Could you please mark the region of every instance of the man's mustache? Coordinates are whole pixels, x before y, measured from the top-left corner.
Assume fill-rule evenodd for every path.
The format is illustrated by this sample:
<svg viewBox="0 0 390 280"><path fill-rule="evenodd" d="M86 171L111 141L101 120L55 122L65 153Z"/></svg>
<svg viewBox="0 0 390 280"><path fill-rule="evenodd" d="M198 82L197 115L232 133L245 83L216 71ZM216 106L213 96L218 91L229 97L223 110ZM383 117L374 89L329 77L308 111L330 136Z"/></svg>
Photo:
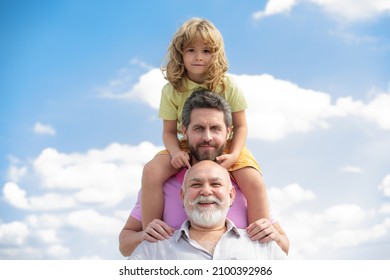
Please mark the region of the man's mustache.
<svg viewBox="0 0 390 280"><path fill-rule="evenodd" d="M198 197L194 199L194 200L190 202L190 205L194 205L202 203L216 203L218 205L222 204L222 201L216 197L214 196L198 196Z"/></svg>

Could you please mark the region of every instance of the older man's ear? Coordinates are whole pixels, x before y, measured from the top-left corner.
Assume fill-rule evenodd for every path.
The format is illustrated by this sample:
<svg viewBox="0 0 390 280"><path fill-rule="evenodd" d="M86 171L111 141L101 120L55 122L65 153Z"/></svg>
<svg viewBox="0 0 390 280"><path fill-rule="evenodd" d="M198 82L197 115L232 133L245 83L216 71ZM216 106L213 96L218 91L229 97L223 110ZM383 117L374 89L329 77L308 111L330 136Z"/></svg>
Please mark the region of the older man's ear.
<svg viewBox="0 0 390 280"><path fill-rule="evenodd" d="M230 202L230 207L233 205L236 193L235 187L232 185L229 192Z"/></svg>
<svg viewBox="0 0 390 280"><path fill-rule="evenodd" d="M183 205L184 208L184 195L183 188L181 188L180 193L180 198Z"/></svg>

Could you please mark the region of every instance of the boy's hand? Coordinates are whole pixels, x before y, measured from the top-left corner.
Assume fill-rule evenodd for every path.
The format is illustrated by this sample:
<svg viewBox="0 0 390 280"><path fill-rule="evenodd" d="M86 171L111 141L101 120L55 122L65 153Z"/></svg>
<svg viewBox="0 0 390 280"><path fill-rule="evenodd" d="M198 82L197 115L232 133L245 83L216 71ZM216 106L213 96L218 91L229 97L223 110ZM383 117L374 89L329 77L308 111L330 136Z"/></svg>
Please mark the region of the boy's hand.
<svg viewBox="0 0 390 280"><path fill-rule="evenodd" d="M189 154L183 151L180 151L175 154L172 155L171 164L174 168L179 169L186 166L188 168L192 167L191 166L189 160L190 162L190 159Z"/></svg>
<svg viewBox="0 0 390 280"><path fill-rule="evenodd" d="M160 240L168 239L169 238L173 235L174 231L174 229L172 228L164 222L158 219L155 219L151 222L150 222L143 232L142 235L142 240L146 240L152 242L156 242Z"/></svg>
<svg viewBox="0 0 390 280"><path fill-rule="evenodd" d="M228 169L237 161L237 157L236 157L231 154L224 154L222 155L217 157L216 159L219 164L226 169Z"/></svg>

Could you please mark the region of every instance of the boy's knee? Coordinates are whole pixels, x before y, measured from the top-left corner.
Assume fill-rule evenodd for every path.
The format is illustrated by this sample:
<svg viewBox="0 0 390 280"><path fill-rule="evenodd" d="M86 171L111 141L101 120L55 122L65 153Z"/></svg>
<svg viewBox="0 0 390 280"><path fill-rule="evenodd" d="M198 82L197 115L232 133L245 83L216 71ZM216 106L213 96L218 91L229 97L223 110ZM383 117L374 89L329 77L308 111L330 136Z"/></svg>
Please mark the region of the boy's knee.
<svg viewBox="0 0 390 280"><path fill-rule="evenodd" d="M143 172L144 177L145 175L149 175L152 174L152 173L155 168L153 162L154 161L150 161L144 165Z"/></svg>

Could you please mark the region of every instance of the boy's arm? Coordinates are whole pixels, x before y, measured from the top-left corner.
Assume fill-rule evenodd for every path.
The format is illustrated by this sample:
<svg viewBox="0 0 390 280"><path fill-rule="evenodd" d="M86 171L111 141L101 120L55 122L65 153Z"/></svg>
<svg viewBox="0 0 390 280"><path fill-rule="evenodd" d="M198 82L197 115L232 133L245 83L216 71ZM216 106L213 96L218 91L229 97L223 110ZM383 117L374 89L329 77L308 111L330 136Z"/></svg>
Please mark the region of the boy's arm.
<svg viewBox="0 0 390 280"><path fill-rule="evenodd" d="M177 121L165 120L163 122L163 140L165 147L168 151L172 158L171 163L174 168L178 169L184 166L190 167L188 154L183 151L181 151L179 141L177 137Z"/></svg>
<svg viewBox="0 0 390 280"><path fill-rule="evenodd" d="M247 125L245 111L243 110L236 112L232 113L233 125L233 137L230 150L230 154L221 155L217 159L223 167L227 169L231 167L238 159L241 152L246 143L247 133Z"/></svg>

